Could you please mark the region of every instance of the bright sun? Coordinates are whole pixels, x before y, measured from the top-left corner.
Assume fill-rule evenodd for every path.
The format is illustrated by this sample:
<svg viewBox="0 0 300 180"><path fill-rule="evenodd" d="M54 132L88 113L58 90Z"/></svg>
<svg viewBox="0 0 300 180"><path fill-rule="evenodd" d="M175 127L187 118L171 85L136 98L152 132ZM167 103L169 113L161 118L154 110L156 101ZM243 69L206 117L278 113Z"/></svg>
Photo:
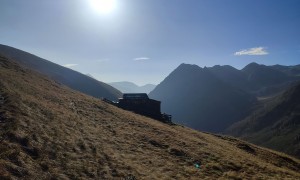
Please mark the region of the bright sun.
<svg viewBox="0 0 300 180"><path fill-rule="evenodd" d="M108 14L114 11L116 7L117 3L116 5L116 0L90 0L91 6L98 12L102 14Z"/></svg>

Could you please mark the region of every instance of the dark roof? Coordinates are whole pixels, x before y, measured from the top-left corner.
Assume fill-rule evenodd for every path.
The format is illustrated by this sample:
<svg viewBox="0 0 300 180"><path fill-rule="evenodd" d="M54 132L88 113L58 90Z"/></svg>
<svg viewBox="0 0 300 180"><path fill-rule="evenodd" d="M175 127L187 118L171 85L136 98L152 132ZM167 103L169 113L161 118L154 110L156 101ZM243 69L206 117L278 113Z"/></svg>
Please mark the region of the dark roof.
<svg viewBox="0 0 300 180"><path fill-rule="evenodd" d="M127 93L123 94L123 99L149 99L148 95L145 93Z"/></svg>

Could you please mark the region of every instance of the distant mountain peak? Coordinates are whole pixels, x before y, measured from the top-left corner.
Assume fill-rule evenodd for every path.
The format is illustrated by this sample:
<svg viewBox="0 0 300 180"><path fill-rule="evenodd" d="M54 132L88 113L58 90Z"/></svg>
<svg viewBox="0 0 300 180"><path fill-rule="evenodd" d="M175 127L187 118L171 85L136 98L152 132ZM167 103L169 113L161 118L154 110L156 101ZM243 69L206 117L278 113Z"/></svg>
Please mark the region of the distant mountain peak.
<svg viewBox="0 0 300 180"><path fill-rule="evenodd" d="M234 66L226 65L221 65L223 66L219 66L224 68L237 69L233 67Z"/></svg>
<svg viewBox="0 0 300 180"><path fill-rule="evenodd" d="M264 66L265 65L261 65L255 62L251 62L253 63L250 63L247 65L241 70L246 71L247 71L247 70L260 67Z"/></svg>
<svg viewBox="0 0 300 180"><path fill-rule="evenodd" d="M251 63L248 64L251 65L261 65L255 62L251 62Z"/></svg>
<svg viewBox="0 0 300 180"><path fill-rule="evenodd" d="M172 72L148 95L163 102L162 107L164 111L173 115L175 121L182 123L191 127L208 131L220 132L232 122L236 121L239 116L243 116L242 108L246 109L255 99L254 97L218 79L210 70L210 68L202 68L196 65L182 64ZM234 114L234 109L239 109L239 114ZM226 121L220 122L226 116ZM217 121L219 125L216 125Z"/></svg>
<svg viewBox="0 0 300 180"><path fill-rule="evenodd" d="M119 90L123 93L147 93L147 94L153 90L156 86L157 85L152 84L148 84L141 86L139 86L132 82L126 81L122 81L120 82L115 82L109 83L110 85Z"/></svg>
<svg viewBox="0 0 300 180"><path fill-rule="evenodd" d="M197 65L193 64L189 64L183 63L179 65L176 69L189 68L195 68L200 69L198 68L203 69Z"/></svg>

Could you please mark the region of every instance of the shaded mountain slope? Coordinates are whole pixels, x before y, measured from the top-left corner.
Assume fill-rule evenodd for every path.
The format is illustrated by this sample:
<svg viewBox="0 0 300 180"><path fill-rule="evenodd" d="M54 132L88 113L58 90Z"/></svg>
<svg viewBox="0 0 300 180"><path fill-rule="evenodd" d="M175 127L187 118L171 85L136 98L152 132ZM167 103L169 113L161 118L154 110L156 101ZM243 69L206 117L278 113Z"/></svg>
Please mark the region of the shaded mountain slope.
<svg viewBox="0 0 300 180"><path fill-rule="evenodd" d="M218 65L210 68L209 69L214 75L223 81L243 90L256 96L270 96L275 95L283 91L292 85L296 81L300 81L299 70L299 66L282 66L278 65L272 66L261 65L256 63L250 63L241 70L238 70L232 67L227 65L223 66Z"/></svg>
<svg viewBox="0 0 300 180"><path fill-rule="evenodd" d="M102 82L96 80L92 78L70 69L56 64L36 56L26 52L4 45L0 45L0 54L10 57L17 61L28 68L39 72L48 76L58 82L70 87L71 88L92 96L99 98L104 97L108 99L115 100L122 96L122 93L116 89Z"/></svg>
<svg viewBox="0 0 300 180"><path fill-rule="evenodd" d="M228 133L242 138L253 143L267 147L287 153L296 156L300 159L300 84L298 84L277 97L270 99L265 102L262 102L260 106L250 116L239 122L233 125L228 129Z"/></svg>
<svg viewBox="0 0 300 180"><path fill-rule="evenodd" d="M242 70L247 76L247 80L251 85L250 91L253 92L259 96L266 96L270 95L275 94L282 91L288 87L291 83L292 82L296 80L296 77L290 76L269 66L261 65L260 65L256 63L250 63L250 64L243 68Z"/></svg>
<svg viewBox="0 0 300 180"><path fill-rule="evenodd" d="M300 76L300 65L291 66L275 65L274 66L270 66L274 69L282 72L291 76Z"/></svg>
<svg viewBox="0 0 300 180"><path fill-rule="evenodd" d="M241 70L247 75L247 79L251 82L256 82L254 87L252 88L255 90L262 87L274 84L279 84L288 80L288 76L285 74L279 71L273 69L269 67L264 65L260 65L256 63L250 63Z"/></svg>
<svg viewBox="0 0 300 180"><path fill-rule="evenodd" d="M214 66L209 68L209 69L215 76L221 80L245 91L249 92L250 87L251 89L251 85L247 80L247 75L243 72L231 66L227 65L222 66L218 65Z"/></svg>
<svg viewBox="0 0 300 180"><path fill-rule="evenodd" d="M139 86L131 82L124 81L122 82L115 82L109 83L110 85L119 90L123 93L147 93L147 94L153 90L156 86L152 84L148 84L141 86Z"/></svg>
<svg viewBox="0 0 300 180"><path fill-rule="evenodd" d="M186 64L182 64L177 68L156 87L149 95L152 99L157 99L162 101L162 110L167 113L172 115L174 117L174 121L199 130L203 130L213 132L220 132L224 130L233 123L245 117L250 112L248 112L252 105L256 100L253 96L220 80L212 74L208 68L200 68L199 66Z"/></svg>
<svg viewBox="0 0 300 180"><path fill-rule="evenodd" d="M0 135L0 179L7 179L133 179L214 179L219 178L252 179L300 179L300 161L283 154L269 150L232 138L198 132L188 128L177 126L170 126L151 119L122 110L105 103L98 99L79 93L57 83L37 73L21 67L7 58L0 56ZM195 164L200 166L199 170Z"/></svg>

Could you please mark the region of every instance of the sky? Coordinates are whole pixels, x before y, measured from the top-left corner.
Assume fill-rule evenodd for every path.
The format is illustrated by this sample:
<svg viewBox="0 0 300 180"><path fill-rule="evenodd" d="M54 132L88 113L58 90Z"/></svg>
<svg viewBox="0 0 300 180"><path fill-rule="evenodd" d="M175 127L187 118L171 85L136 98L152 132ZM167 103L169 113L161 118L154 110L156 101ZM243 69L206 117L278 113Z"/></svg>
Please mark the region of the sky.
<svg viewBox="0 0 300 180"><path fill-rule="evenodd" d="M239 69L252 62L269 65L279 64L284 65L291 65L300 64L300 0L115 0L115 5L112 11L107 13L100 12L90 0L0 0L0 44L8 45L31 53L84 74L89 74L103 82L130 81L140 85L149 83L158 84L178 66L182 63L195 64L200 66L229 65Z"/></svg>

